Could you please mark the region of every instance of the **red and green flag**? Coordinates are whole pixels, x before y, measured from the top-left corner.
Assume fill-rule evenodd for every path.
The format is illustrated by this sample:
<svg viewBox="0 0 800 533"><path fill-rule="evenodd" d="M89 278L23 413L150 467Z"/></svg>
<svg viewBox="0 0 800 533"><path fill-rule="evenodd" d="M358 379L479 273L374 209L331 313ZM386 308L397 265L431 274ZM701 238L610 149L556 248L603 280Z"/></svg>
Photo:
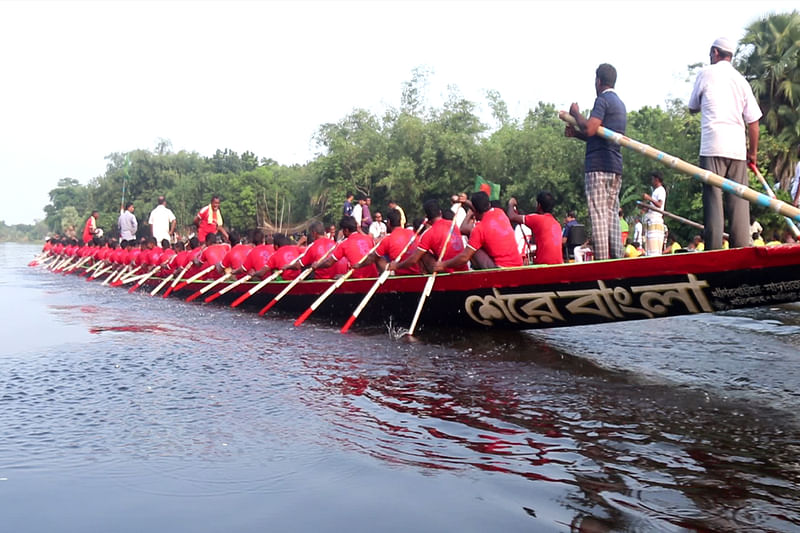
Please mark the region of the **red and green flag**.
<svg viewBox="0 0 800 533"><path fill-rule="evenodd" d="M488 195L490 200L500 200L500 193L501 185L488 181L484 179L480 176L476 176L474 188L474 192L483 191Z"/></svg>

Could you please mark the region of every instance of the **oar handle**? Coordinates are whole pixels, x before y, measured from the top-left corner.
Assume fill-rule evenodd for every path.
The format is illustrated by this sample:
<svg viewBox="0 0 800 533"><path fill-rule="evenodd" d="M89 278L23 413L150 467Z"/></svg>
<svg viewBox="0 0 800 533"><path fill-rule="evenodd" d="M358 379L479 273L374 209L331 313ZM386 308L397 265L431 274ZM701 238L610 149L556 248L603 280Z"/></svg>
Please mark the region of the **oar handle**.
<svg viewBox="0 0 800 533"><path fill-rule="evenodd" d="M219 291L218 295L223 295L239 285L246 282L253 277L251 276L253 275L247 274L235 282L230 284Z"/></svg>
<svg viewBox="0 0 800 533"><path fill-rule="evenodd" d="M747 164L751 171L753 171L771 198L777 198L774 192L755 164L751 162ZM800 237L800 230L790 217L784 217L790 229L796 237Z"/></svg>
<svg viewBox="0 0 800 533"><path fill-rule="evenodd" d="M728 193L747 200L754 204L768 207L779 213L800 223L800 209L799 209L776 198L771 198L748 187L718 175L710 171L688 163L678 158L604 127L599 126L596 136L600 137L640 153L648 157L688 175L708 185L717 187ZM559 118L574 127L578 127L577 122L568 112L560 111Z"/></svg>

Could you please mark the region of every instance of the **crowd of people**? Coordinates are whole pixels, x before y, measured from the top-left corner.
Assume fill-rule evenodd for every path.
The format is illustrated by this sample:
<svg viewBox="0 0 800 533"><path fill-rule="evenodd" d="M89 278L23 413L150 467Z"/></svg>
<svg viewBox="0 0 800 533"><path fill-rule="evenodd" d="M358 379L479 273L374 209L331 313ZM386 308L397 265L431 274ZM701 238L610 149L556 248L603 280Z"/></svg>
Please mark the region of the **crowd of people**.
<svg viewBox="0 0 800 533"><path fill-rule="evenodd" d="M482 191L454 194L444 208L435 198L421 206L424 217L411 221L399 203L391 199L383 212L374 210L370 196L347 193L338 224L326 227L313 220L302 235L267 234L256 229L241 235L225 227L217 195L193 217L196 234L184 241L176 237L176 218L162 195L147 219L149 234L141 238L133 202L126 203L119 216L115 235L106 237L97 225L99 213L94 210L85 223L81 253L76 243L53 238L45 245L62 253L69 248L77 255L88 255L121 265L144 263L154 268L206 268L210 274L248 275L257 279L279 271L284 279L291 279L301 269L312 269L316 278L332 278L354 268L353 278L372 277L387 269L398 274L449 272L470 269L511 268L531 264L557 264L567 261L597 260L774 243L788 241L777 236L767 243L761 236L762 228L749 218L749 202L710 184L703 187L704 231L683 248L669 232L665 222L667 195L662 174L655 170L648 175L653 189L642 195L642 213L633 220L633 234L621 211L619 195L624 165L620 146L601 133L607 130L625 134L627 109L615 90L617 71L611 64L601 64L595 71L596 98L588 118L583 116L577 103L571 104L565 135L585 141L584 182L592 235L576 220L573 212L567 213L563 227L554 214L555 198L549 191L539 192L534 213L520 214L517 200L511 197L505 207ZM709 55L711 64L697 76L688 109L701 114L700 166L738 183L747 183L747 164L756 162L760 111L749 85L730 63L736 43L722 37L713 42ZM793 200L800 200L800 163L793 184ZM726 211L730 218L729 235L723 232Z"/></svg>

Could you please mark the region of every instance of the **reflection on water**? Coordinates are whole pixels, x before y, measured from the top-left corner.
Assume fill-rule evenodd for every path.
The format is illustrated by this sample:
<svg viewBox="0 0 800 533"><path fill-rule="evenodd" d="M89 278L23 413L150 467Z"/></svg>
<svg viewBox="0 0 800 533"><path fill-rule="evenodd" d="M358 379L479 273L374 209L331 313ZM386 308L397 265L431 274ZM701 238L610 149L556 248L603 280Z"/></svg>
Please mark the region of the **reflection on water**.
<svg viewBox="0 0 800 533"><path fill-rule="evenodd" d="M140 531L148 527L201 531L326 530L512 531L793 530L800 528L797 398L800 309L796 306L714 315L526 333L422 330L417 343L390 340L385 328L363 329L344 337L323 323L293 328L288 317L260 318L251 313L137 294L24 268L34 249L0 245L0 292L20 305L4 311L9 323L22 311L37 323L0 351L0 485L0 506L6 523L16 530L42 531L60 517L61 530L83 531L110 524L75 511L83 502L99 499L120 518L114 530ZM41 498L57 503L42 511Z"/></svg>

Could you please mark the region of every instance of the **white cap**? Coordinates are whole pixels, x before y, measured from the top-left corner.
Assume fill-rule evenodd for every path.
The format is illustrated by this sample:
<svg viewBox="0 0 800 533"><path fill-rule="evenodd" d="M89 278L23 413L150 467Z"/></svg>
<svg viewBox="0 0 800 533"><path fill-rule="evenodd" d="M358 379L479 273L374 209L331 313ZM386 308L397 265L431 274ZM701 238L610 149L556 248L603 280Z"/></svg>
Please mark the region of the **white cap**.
<svg viewBox="0 0 800 533"><path fill-rule="evenodd" d="M720 37L715 40L712 46L717 48L721 51L731 53L729 54L734 54L736 46L733 41L725 37Z"/></svg>

